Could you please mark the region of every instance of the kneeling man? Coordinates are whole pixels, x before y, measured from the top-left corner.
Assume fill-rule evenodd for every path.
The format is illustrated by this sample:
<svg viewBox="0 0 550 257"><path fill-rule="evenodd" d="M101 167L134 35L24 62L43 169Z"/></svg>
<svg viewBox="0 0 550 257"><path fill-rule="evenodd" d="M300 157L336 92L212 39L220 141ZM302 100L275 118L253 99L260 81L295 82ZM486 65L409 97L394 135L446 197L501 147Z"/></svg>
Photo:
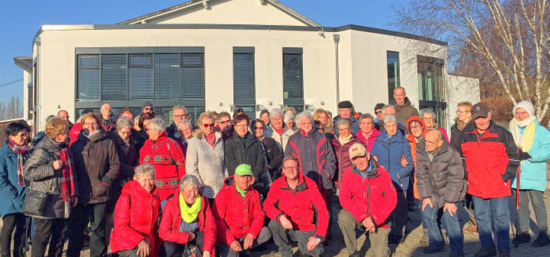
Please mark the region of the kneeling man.
<svg viewBox="0 0 550 257"><path fill-rule="evenodd" d="M390 256L390 250L388 246L388 237L390 230L387 224L388 220L397 203L397 195L390 176L388 172L373 159L372 160L364 145L356 143L349 148L349 156L353 164L343 175L342 182L340 186L339 199L343 208L339 214L339 225L343 234L347 250L350 256L360 256L357 249L356 228L359 227L370 233L369 238L374 256Z"/></svg>
<svg viewBox="0 0 550 257"><path fill-rule="evenodd" d="M215 199L214 204L214 215L216 220L218 240L222 256L239 256L242 251L246 252L255 247L266 242L271 238L271 234L268 228L263 226L265 216L260 203L260 197L259 192L252 188L253 180L253 175L251 166L246 164L240 164L235 171L235 175L226 179L224 187L220 190Z"/></svg>
<svg viewBox="0 0 550 257"><path fill-rule="evenodd" d="M467 186L464 180L464 171L459 153L449 145L443 137L441 130L434 129L427 132L425 139L417 145L417 162L416 169L417 187L419 195L422 199L422 214L424 222L427 226L429 238L429 247L424 248L424 252L428 254L440 253L443 249L444 243L437 220L439 210L443 208L442 222L445 226L450 240L451 256L463 256L463 239L462 230L459 222L457 210L457 203L461 201L466 193Z"/></svg>
<svg viewBox="0 0 550 257"><path fill-rule="evenodd" d="M293 256L292 248L290 242L289 237L298 242L300 255L320 256L323 251L323 245L328 227L329 216L325 201L321 195L315 182L302 174L301 168L298 161L295 157L290 156L283 159L283 176L273 182L270 190L264 204L264 209L267 215L271 219L269 227L273 235L274 242L278 247L282 257L289 257Z"/></svg>

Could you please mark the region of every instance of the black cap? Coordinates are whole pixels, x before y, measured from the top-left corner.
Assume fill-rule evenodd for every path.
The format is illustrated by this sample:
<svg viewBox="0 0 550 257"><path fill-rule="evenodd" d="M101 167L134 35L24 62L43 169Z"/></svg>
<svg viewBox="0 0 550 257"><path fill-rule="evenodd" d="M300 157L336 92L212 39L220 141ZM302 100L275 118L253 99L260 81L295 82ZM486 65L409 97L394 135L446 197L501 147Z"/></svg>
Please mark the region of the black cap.
<svg viewBox="0 0 550 257"><path fill-rule="evenodd" d="M483 103L478 103L474 105L471 110L472 114L472 119L474 120L479 117L487 117L489 113L489 108Z"/></svg>
<svg viewBox="0 0 550 257"><path fill-rule="evenodd" d="M353 108L353 106L351 102L346 100L347 101L343 101L338 104L338 108Z"/></svg>
<svg viewBox="0 0 550 257"><path fill-rule="evenodd" d="M153 104L149 101L145 101L142 105L142 109L148 106L151 106L149 107L153 108Z"/></svg>

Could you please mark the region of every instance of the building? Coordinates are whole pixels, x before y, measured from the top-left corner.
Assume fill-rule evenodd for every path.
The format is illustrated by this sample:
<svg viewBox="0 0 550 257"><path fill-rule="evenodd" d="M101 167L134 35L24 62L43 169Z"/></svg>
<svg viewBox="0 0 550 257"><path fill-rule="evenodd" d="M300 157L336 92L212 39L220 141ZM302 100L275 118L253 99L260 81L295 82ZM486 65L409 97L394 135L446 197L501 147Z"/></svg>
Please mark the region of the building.
<svg viewBox="0 0 550 257"><path fill-rule="evenodd" d="M358 111L372 113L376 102L392 102L393 88L403 86L415 108L432 107L437 111L440 125L448 127L455 114L449 112L447 106L457 104L465 94L479 101L478 81L465 78L452 79L447 72L447 43L408 34L354 25L335 27L324 27L275 0L194 0L113 25L43 25L37 33L33 41L32 71L24 70L29 80L25 85L25 118L39 130L44 129L46 117L66 108L74 119L85 108L98 109L104 101L110 103L114 112L128 106L138 111L145 100L153 101L156 114L162 113L169 123L171 106L184 103L195 115L205 110L230 111L239 106L254 117L263 109L292 106L300 110L321 108L336 112L337 103L342 100L351 100ZM478 89L472 91L470 86L450 89L453 80L471 84Z"/></svg>

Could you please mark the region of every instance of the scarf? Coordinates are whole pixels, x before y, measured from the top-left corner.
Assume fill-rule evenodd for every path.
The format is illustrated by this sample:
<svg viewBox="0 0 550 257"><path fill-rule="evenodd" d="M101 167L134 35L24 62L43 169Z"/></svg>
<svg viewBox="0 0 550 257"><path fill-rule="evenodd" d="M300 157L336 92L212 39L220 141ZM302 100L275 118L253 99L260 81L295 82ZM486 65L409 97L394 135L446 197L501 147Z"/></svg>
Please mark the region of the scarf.
<svg viewBox="0 0 550 257"><path fill-rule="evenodd" d="M63 162L62 171L62 189L61 193L64 202L69 202L72 197L74 197L75 189L73 174L74 170L74 166L70 159L69 152L68 148L63 148L59 153L59 159Z"/></svg>
<svg viewBox="0 0 550 257"><path fill-rule="evenodd" d="M243 198L245 198L245 196L248 190L242 190L237 186L235 185L236 190L240 193Z"/></svg>
<svg viewBox="0 0 550 257"><path fill-rule="evenodd" d="M26 144L20 145L17 144L11 140L8 139L7 142L8 146L17 156L17 169L18 185L24 186L23 169L24 163L25 161L29 156L30 147Z"/></svg>
<svg viewBox="0 0 550 257"><path fill-rule="evenodd" d="M338 139L341 145L343 145L347 143L351 140L352 134L348 135L348 136L344 138L340 136L339 135Z"/></svg>
<svg viewBox="0 0 550 257"><path fill-rule="evenodd" d="M179 202L182 219L187 223L191 223L195 221L201 209L201 200L200 196L197 196L194 203L190 206L186 203L184 199L182 194L180 192L179 197Z"/></svg>
<svg viewBox="0 0 550 257"><path fill-rule="evenodd" d="M529 151L532 146L534 140L536 123L536 117L530 116L529 118L523 121L518 121L514 117L510 122L509 126L516 145L525 152L529 152ZM525 128L523 136L519 128Z"/></svg>
<svg viewBox="0 0 550 257"><path fill-rule="evenodd" d="M456 126L459 131L462 131L465 127L470 121L466 122L462 121L457 118L456 121Z"/></svg>

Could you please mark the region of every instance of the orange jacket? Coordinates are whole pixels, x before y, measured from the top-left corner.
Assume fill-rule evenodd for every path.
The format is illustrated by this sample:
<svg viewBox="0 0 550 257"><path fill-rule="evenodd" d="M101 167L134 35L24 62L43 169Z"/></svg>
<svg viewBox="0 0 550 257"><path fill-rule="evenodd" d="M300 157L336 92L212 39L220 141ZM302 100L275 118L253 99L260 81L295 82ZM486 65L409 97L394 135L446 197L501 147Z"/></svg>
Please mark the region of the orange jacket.
<svg viewBox="0 0 550 257"><path fill-rule="evenodd" d="M411 148L411 153L413 160L415 168L416 166L416 162L417 158L416 153L416 146L417 144L416 139L412 133L407 134L407 138L409 141ZM424 129L423 130L422 138L424 138L426 133L427 133L427 129L425 124L421 118L417 116L412 116L407 122L407 128L410 132L411 131L410 126L411 122L414 121L418 121L422 125ZM417 185L416 172L414 172L413 187L413 193L415 198L417 199L421 199L418 193L416 183Z"/></svg>

